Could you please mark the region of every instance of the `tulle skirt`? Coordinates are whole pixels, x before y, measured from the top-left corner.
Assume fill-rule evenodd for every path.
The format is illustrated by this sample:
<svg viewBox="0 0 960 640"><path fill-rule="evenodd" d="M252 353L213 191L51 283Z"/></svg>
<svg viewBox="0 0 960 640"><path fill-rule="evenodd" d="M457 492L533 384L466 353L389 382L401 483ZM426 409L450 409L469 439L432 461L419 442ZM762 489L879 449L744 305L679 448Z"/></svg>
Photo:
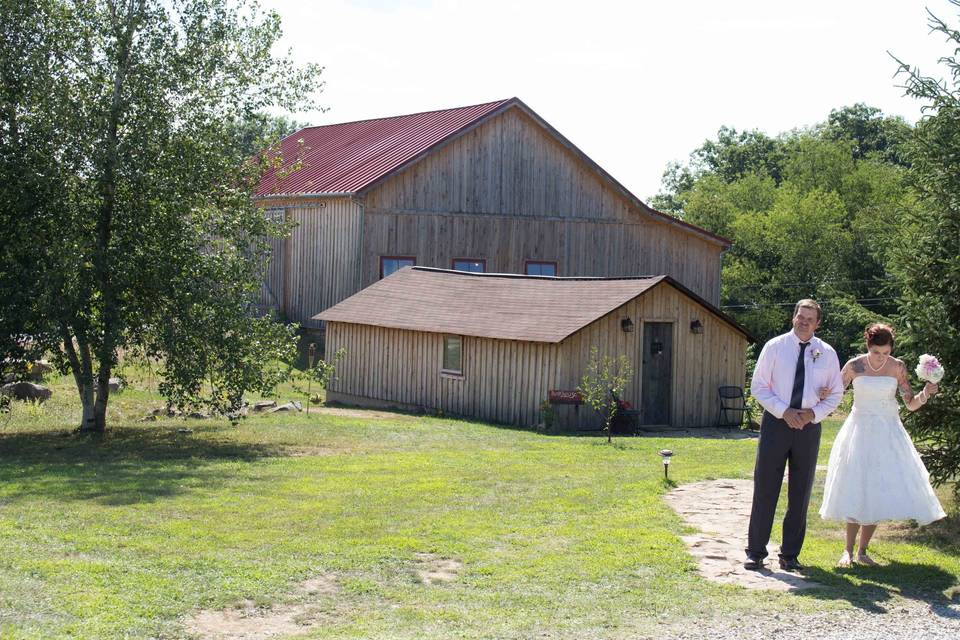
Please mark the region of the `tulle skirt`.
<svg viewBox="0 0 960 640"><path fill-rule="evenodd" d="M855 407L847 418L837 436L831 451L820 514L823 519L870 525L884 521L913 519L923 525L942 518L946 515L929 482L929 475L909 436L903 426L896 410L872 412L860 410Z"/></svg>

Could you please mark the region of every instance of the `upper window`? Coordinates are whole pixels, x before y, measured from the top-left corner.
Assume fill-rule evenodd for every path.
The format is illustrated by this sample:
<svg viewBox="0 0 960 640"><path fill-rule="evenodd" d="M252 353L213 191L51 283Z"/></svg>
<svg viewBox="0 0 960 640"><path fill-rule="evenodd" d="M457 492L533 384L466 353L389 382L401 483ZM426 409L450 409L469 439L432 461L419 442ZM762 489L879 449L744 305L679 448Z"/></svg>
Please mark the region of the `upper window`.
<svg viewBox="0 0 960 640"><path fill-rule="evenodd" d="M416 258L413 256L381 256L380 261L380 278L384 278L404 267L416 265Z"/></svg>
<svg viewBox="0 0 960 640"><path fill-rule="evenodd" d="M557 263L548 261L527 261L525 264L525 269L526 275L545 276L557 276Z"/></svg>
<svg viewBox="0 0 960 640"><path fill-rule="evenodd" d="M460 336L444 336L443 343L443 354L442 369L444 372L462 374L462 341Z"/></svg>
<svg viewBox="0 0 960 640"><path fill-rule="evenodd" d="M277 223L285 221L285 209L282 207L270 207L265 209L265 216L268 221Z"/></svg>
<svg viewBox="0 0 960 640"><path fill-rule="evenodd" d="M486 269L486 259L477 259L459 258L452 261L452 267L454 270L467 272L484 273Z"/></svg>

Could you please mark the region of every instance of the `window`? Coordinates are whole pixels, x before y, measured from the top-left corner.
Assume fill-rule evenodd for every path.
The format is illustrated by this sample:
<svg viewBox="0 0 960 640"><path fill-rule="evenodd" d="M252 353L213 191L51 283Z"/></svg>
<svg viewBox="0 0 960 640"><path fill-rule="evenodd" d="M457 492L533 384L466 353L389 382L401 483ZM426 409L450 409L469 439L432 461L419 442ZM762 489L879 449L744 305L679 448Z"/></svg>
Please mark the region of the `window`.
<svg viewBox="0 0 960 640"><path fill-rule="evenodd" d="M545 276L557 276L557 263L548 261L526 261L525 266L526 275Z"/></svg>
<svg viewBox="0 0 960 640"><path fill-rule="evenodd" d="M444 336L443 343L443 354L442 371L449 373L462 374L462 344L460 336Z"/></svg>
<svg viewBox="0 0 960 640"><path fill-rule="evenodd" d="M454 270L467 272L484 273L486 269L486 259L478 259L460 258L452 260L452 267Z"/></svg>
<svg viewBox="0 0 960 640"><path fill-rule="evenodd" d="M265 216L268 221L275 223L282 223L285 219L285 209L282 207L271 207L265 209Z"/></svg>
<svg viewBox="0 0 960 640"><path fill-rule="evenodd" d="M416 258L413 256L381 256L380 261L380 279L384 278L392 274L403 267L412 266L416 265Z"/></svg>

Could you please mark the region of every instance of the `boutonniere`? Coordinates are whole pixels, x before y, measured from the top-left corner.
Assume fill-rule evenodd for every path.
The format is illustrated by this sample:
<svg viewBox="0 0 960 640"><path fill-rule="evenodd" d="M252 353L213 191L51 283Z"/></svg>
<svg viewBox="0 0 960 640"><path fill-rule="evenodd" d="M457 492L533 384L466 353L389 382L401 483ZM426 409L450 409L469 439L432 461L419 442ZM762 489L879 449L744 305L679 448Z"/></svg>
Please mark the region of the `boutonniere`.
<svg viewBox="0 0 960 640"><path fill-rule="evenodd" d="M811 355L813 362L816 362L818 358L822 355L822 352L818 349L814 349L811 354Z"/></svg>

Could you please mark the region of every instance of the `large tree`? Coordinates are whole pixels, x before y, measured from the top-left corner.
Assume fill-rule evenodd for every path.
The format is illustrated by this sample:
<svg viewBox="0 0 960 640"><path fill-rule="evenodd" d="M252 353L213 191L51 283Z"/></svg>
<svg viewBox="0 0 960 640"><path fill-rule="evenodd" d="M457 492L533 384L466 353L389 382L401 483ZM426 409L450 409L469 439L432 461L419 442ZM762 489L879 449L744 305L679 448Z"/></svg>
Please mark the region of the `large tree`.
<svg viewBox="0 0 960 640"><path fill-rule="evenodd" d="M0 361L14 364L48 351L56 354L63 369L73 374L83 407L81 430L101 431L105 428L110 378L121 352L137 348L163 362L163 391L175 404L203 404L224 412L237 407L245 390L270 388L280 373L271 364L290 353L291 329L251 314L270 235L278 233L249 199L262 163L250 162L242 124L264 109L306 107L319 70L312 66L300 69L272 52L281 34L278 16L241 1L215 0L2 0L0 67Z"/></svg>
<svg viewBox="0 0 960 640"><path fill-rule="evenodd" d="M900 69L908 94L925 102L924 115L916 126L906 154L911 166L909 177L920 198L920 207L909 215L901 241L892 252L891 269L903 282L899 300L898 325L905 329L903 347L912 365L919 353L928 352L938 356L946 370L939 395L920 410L909 416L905 423L920 443L924 459L934 479L940 482L956 479L960 473L960 58L960 31L931 14L930 23L933 31L946 36L955 54L940 59L949 82L923 74L915 67L902 63ZM960 0L950 0L959 9Z"/></svg>
<svg viewBox="0 0 960 640"><path fill-rule="evenodd" d="M723 258L721 305L762 340L783 330L796 299L813 296L823 303L827 314L823 332L844 359L861 348L863 324L890 315L895 309L896 282L885 269L892 241L897 235L903 211L915 206L915 198L906 181L905 139L911 128L900 119L884 116L879 110L860 104L832 111L827 121L770 137L757 131L738 132L726 127L691 153L687 164L671 164L664 176L663 190L652 202L680 218L732 239L733 245Z"/></svg>

